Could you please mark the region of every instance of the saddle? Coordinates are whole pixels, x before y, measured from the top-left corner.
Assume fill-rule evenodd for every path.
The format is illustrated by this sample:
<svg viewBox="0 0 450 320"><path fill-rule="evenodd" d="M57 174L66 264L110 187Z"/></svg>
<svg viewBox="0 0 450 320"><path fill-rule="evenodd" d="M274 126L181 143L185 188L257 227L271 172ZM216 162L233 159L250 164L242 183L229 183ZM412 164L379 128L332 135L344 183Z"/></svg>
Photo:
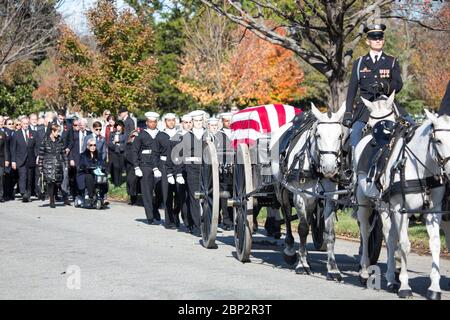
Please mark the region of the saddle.
<svg viewBox="0 0 450 320"><path fill-rule="evenodd" d="M302 167L304 162L304 158L306 154L306 150L303 150L308 147L305 143L305 147L296 154L290 168L288 168L288 160L291 154L293 148L289 148L292 146L295 146L298 142L302 135L304 133L312 127L315 121L314 115L310 112L304 112L295 117L293 121L293 125L280 137L280 162L281 172L286 175L288 180L295 180L300 178L300 175L305 175L299 170L294 170L294 168L298 162L300 168Z"/></svg>
<svg viewBox="0 0 450 320"><path fill-rule="evenodd" d="M406 126L402 123L397 123L390 121L384 120L377 123L372 130L372 139L365 147L363 151L357 168L358 172L363 172L367 173L367 182L375 184L379 191L383 188L380 179L384 172L385 172L386 166L392 154L393 147L400 138L404 138L408 142L412 137L416 127L412 127Z"/></svg>

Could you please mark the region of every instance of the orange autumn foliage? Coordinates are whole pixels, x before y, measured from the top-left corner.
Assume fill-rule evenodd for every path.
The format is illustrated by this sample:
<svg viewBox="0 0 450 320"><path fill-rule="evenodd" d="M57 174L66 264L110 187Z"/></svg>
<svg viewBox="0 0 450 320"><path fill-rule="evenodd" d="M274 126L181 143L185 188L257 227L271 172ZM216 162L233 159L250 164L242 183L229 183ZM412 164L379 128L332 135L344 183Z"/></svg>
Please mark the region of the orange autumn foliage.
<svg viewBox="0 0 450 320"><path fill-rule="evenodd" d="M228 105L235 103L242 105L276 103L288 103L305 95L306 91L301 85L304 78L304 74L295 59L294 53L279 46L270 43L259 38L253 33L238 29L234 35L235 40L242 39L225 56L222 64L213 66L207 61L191 54L186 56L182 73L183 80L177 83L178 88L183 92L191 95L204 105L215 103L222 105Z"/></svg>
<svg viewBox="0 0 450 320"><path fill-rule="evenodd" d="M450 79L450 60L448 57L450 47L448 39L448 33L444 32L427 32L419 36L417 43L417 49L412 58L414 71L417 75L418 84L422 88L421 95L428 105L435 109L439 108L442 99L444 95L447 84ZM444 6L439 15L440 20L448 24L450 23L450 7Z"/></svg>

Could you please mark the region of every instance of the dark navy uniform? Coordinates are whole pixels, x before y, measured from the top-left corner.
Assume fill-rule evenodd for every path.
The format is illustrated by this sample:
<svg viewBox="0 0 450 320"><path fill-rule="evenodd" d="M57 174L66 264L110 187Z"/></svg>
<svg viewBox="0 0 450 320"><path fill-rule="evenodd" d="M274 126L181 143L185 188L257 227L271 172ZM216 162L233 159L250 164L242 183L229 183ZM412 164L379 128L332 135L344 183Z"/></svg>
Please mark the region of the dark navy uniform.
<svg viewBox="0 0 450 320"><path fill-rule="evenodd" d="M172 213L168 207L168 189L169 191L168 175L171 171L170 166L170 138L168 134L162 131L159 131L158 135L162 150L160 157L160 164L159 169L162 174L161 178L156 180L154 188L155 190L155 200L153 208L153 213L156 218L160 215L158 211L161 204L163 209L165 218L164 223L166 228L175 228L175 220Z"/></svg>
<svg viewBox="0 0 450 320"><path fill-rule="evenodd" d="M154 216L153 213L153 195L155 180L154 173L157 169L161 171L162 163L161 163L167 155L168 150L168 146L167 142L168 138L167 134L159 131L153 139L148 129L140 132L138 136L135 139L132 146L133 162L135 168L139 168L142 171L141 186L142 197L146 215L149 223L153 223Z"/></svg>
<svg viewBox="0 0 450 320"><path fill-rule="evenodd" d="M363 129L369 118L370 112L361 100L362 97L370 101L375 101L383 95L388 96L394 91L397 93L402 89L403 83L401 77L400 67L398 61L395 57L374 50L373 53L375 61L373 61L370 52L366 55L358 58L353 64L351 76L346 99L346 110L343 121L344 125L352 128L350 139L351 147L355 147L361 138ZM382 41L386 27L383 23L367 26L364 30L367 34L367 39L373 41ZM405 116L406 114L403 108L396 104L396 116ZM405 117L410 122L414 122L411 118Z"/></svg>
<svg viewBox="0 0 450 320"><path fill-rule="evenodd" d="M202 136L198 137L191 131L190 131L184 135L181 143L183 153L182 158L186 171L186 180L190 209L190 214L188 218L189 222L189 227L194 235L200 236L200 205L199 201L195 199L195 192L200 190L200 181L202 162L202 153L204 141L209 138L206 130L203 130Z"/></svg>
<svg viewBox="0 0 450 320"><path fill-rule="evenodd" d="M214 143L215 143L219 159L219 176L220 190L227 191L231 194L233 193L233 182L232 169L233 163L232 156L233 149L231 141L228 136L226 131L223 131L221 128L214 136ZM231 230L233 226L233 207L228 207L226 198L220 198L220 209L222 214L223 220L223 228L226 230Z"/></svg>
<svg viewBox="0 0 450 320"><path fill-rule="evenodd" d="M347 94L346 105L346 112L351 113L353 122L357 121L368 122L370 112L359 97L363 97L372 102L382 94L389 96L394 90L397 94L402 88L403 84L400 72L400 67L398 61L395 57L382 53L378 60L378 62L374 64L369 54L358 58L353 64L352 72ZM405 114L404 110L399 110L400 114Z"/></svg>

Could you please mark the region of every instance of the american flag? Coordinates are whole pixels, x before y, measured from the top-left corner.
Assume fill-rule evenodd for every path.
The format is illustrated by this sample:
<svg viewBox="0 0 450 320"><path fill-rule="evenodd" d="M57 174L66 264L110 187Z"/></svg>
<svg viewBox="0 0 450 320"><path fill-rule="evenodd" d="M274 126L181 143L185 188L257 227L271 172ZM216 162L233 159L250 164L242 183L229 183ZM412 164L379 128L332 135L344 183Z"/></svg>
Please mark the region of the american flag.
<svg viewBox="0 0 450 320"><path fill-rule="evenodd" d="M269 134L275 131L288 122L292 121L296 114L302 112L302 110L289 105L279 104L271 104L252 107L250 107L240 111L233 115L231 122L232 138L233 147L236 148L241 142L250 145L255 144L256 140L265 134Z"/></svg>

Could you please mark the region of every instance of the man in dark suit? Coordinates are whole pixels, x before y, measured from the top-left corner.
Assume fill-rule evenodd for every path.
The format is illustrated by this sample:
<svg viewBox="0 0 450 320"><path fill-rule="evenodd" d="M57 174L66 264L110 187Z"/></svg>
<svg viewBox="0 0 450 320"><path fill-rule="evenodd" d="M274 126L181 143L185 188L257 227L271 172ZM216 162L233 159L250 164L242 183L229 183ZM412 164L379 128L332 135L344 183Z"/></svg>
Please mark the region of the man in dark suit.
<svg viewBox="0 0 450 320"><path fill-rule="evenodd" d="M125 130L124 135L125 133L125 137L127 140L130 134L135 128L135 124L133 120L129 115L129 111L128 111L127 107L122 107L119 111L119 116L124 123L125 125Z"/></svg>
<svg viewBox="0 0 450 320"><path fill-rule="evenodd" d="M4 190L4 194L3 196L5 200L14 200L14 173L11 169L11 165L9 162L9 166L4 168L4 182L3 186ZM12 119L5 117L4 124L3 128L0 130L5 133L7 141L9 157L11 154L11 138L14 132L13 130L14 126L14 122Z"/></svg>
<svg viewBox="0 0 450 320"><path fill-rule="evenodd" d="M5 171L5 168L9 167L10 156L9 153L9 141L8 137L4 131L3 128L0 128L0 202L4 202L4 179L3 179Z"/></svg>
<svg viewBox="0 0 450 320"><path fill-rule="evenodd" d="M29 129L29 118L24 116L21 120L21 129L17 131L12 137L11 144L11 164L13 170L17 170L19 178L19 189L22 196L23 202L29 202L30 200L32 185L35 181L36 155L36 132Z"/></svg>
<svg viewBox="0 0 450 320"><path fill-rule="evenodd" d="M368 121L370 112L359 97L363 97L369 101L373 101L377 99L382 95L389 96L394 90L397 94L402 88L403 84L398 59L383 52L384 40L384 31L387 27L383 24L368 25L364 30L367 35L366 43L370 48L369 53L364 56L359 57L353 64L352 72L347 94L346 103L346 111L344 117L343 124L352 129L350 140L351 146L355 147L362 137L362 131ZM413 122L412 118L406 114L405 110L397 104L397 114L405 117L408 121Z"/></svg>
<svg viewBox="0 0 450 320"><path fill-rule="evenodd" d="M67 138L71 140L70 146L69 157L69 163L70 171L72 172L71 176L74 174L76 178L76 194L80 194L80 191L78 187L81 184L79 180L83 176L78 174L78 170L80 162L80 157L82 153L86 150L85 138L93 133L87 129L87 121L85 118L81 118L81 119L74 121L72 126L73 128L72 133L68 133L70 136ZM74 195L74 189L70 189L72 190L72 195ZM82 190L82 191L84 195L84 190Z"/></svg>

